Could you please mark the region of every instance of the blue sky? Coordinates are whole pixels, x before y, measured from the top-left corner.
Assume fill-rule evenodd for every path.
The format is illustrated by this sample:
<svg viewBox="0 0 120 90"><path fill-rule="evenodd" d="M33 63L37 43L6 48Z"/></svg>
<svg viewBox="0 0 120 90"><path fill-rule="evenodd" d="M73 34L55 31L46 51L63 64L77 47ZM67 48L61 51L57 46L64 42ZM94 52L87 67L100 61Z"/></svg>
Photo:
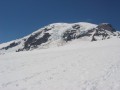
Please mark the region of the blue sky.
<svg viewBox="0 0 120 90"><path fill-rule="evenodd" d="M25 36L42 27L51 23L62 22L73 22L71 23L78 22L89 22L98 24L103 22L107 22L110 23L116 28L120 30L120 0L0 0L0 43L6 42L12 40Z"/></svg>

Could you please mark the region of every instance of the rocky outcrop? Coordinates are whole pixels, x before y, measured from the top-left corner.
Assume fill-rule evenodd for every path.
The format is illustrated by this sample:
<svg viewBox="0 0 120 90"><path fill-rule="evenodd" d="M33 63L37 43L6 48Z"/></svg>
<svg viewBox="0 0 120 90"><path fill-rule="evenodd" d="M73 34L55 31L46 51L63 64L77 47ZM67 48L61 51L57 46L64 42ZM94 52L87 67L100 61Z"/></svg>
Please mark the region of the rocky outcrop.
<svg viewBox="0 0 120 90"><path fill-rule="evenodd" d="M4 49L7 50L16 46L20 44L20 42L15 43L14 41L13 43L12 43L7 46L0 49L0 50Z"/></svg>
<svg viewBox="0 0 120 90"><path fill-rule="evenodd" d="M103 24L99 24L97 27L98 30L106 30L111 32L115 32L116 31L111 24L107 23L101 23Z"/></svg>
<svg viewBox="0 0 120 90"><path fill-rule="evenodd" d="M37 46L42 44L43 43L47 42L49 37L52 36L48 33L46 33L40 38L36 39L36 37L41 33L34 35L32 35L30 36L26 42L25 41L24 48L22 49L29 50L31 48L37 48Z"/></svg>
<svg viewBox="0 0 120 90"><path fill-rule="evenodd" d="M93 34L92 41L96 41L100 39L102 39L100 40L108 39L112 36L116 36L117 35L113 32L117 32L116 31L112 26L111 24L107 23L101 23L103 24L99 24L95 29L94 27L95 33Z"/></svg>

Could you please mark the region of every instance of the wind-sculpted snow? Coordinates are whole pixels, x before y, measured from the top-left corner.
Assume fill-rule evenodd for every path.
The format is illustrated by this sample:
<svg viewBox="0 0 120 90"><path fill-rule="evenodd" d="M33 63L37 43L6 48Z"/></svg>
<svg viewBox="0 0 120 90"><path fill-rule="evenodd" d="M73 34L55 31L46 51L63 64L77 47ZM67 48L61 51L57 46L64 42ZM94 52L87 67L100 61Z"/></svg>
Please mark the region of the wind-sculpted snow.
<svg viewBox="0 0 120 90"><path fill-rule="evenodd" d="M103 40L95 42L83 41L80 40L82 39L77 39L73 41L69 42L65 45L64 46L38 50L28 51L8 53L3 55L0 55L0 90L120 90L120 39L116 38L112 38L112 39Z"/></svg>
<svg viewBox="0 0 120 90"><path fill-rule="evenodd" d="M66 44L71 41L78 39L80 39L84 41L94 41L110 39L110 38L117 37L119 38L120 36L120 32L116 31L112 26L112 25L107 23L103 23L99 25L94 24L90 23L82 22L78 22L80 23L57 23L51 24L40 29L27 36L20 39L15 40L7 43L5 44L1 44L0 47L0 54L8 53L9 52L13 52L28 51L36 49L40 49L53 47L62 46Z"/></svg>

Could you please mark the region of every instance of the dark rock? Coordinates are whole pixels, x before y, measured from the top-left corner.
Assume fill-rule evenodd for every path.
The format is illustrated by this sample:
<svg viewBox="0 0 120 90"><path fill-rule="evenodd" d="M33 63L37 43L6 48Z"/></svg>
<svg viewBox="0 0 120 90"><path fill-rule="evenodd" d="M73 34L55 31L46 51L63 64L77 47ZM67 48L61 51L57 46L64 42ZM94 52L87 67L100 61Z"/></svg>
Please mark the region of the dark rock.
<svg viewBox="0 0 120 90"><path fill-rule="evenodd" d="M63 36L63 40L68 41L72 40L73 39L77 38L75 34L76 32L76 30L69 30L71 31L66 31Z"/></svg>
<svg viewBox="0 0 120 90"><path fill-rule="evenodd" d="M46 32L52 29L53 28L46 28L48 27L44 28L45 33Z"/></svg>
<svg viewBox="0 0 120 90"><path fill-rule="evenodd" d="M20 49L16 50L16 52L24 51L22 50L24 49Z"/></svg>
<svg viewBox="0 0 120 90"><path fill-rule="evenodd" d="M7 49L12 48L20 44L19 42L16 43L15 42L11 43L11 44L7 46L2 48L1 51L2 49L9 50Z"/></svg>
<svg viewBox="0 0 120 90"><path fill-rule="evenodd" d="M94 36L93 34L91 42L92 41L97 41Z"/></svg>
<svg viewBox="0 0 120 90"><path fill-rule="evenodd" d="M112 25L107 23L103 23L99 25L96 27L100 30L107 30L111 32L115 32L116 31L112 26Z"/></svg>
<svg viewBox="0 0 120 90"><path fill-rule="evenodd" d="M63 35L63 40L67 41L71 41L72 39L76 39L86 36L90 37L92 34L91 34L94 30L85 31L73 30L70 30L66 31ZM79 35L78 33L79 31Z"/></svg>
<svg viewBox="0 0 120 90"><path fill-rule="evenodd" d="M71 27L74 29L80 29L80 25L76 24L73 26Z"/></svg>
<svg viewBox="0 0 120 90"><path fill-rule="evenodd" d="M30 36L26 42L25 41L24 49L27 50L28 50L32 47L33 48L37 48L37 46L42 44L43 43L47 42L49 37L52 36L48 33L44 33L43 37L42 37L38 39L35 38L41 33Z"/></svg>
<svg viewBox="0 0 120 90"><path fill-rule="evenodd" d="M96 40L95 36L100 37L101 37L101 40L107 39L109 35L105 30L96 28L95 31L95 32L92 37L92 41L96 41L97 39Z"/></svg>

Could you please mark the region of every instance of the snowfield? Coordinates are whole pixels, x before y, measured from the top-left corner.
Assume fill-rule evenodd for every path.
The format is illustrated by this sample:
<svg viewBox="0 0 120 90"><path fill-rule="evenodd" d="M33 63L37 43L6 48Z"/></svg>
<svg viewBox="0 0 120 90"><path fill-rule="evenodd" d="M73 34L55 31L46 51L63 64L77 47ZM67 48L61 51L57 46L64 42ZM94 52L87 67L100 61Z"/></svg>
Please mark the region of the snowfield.
<svg viewBox="0 0 120 90"><path fill-rule="evenodd" d="M116 38L111 38L113 39L104 40L93 42L77 40L75 40L63 46L53 48L45 49L39 49L31 51L15 52L9 53L2 55L0 55L0 90L120 90L120 39Z"/></svg>

